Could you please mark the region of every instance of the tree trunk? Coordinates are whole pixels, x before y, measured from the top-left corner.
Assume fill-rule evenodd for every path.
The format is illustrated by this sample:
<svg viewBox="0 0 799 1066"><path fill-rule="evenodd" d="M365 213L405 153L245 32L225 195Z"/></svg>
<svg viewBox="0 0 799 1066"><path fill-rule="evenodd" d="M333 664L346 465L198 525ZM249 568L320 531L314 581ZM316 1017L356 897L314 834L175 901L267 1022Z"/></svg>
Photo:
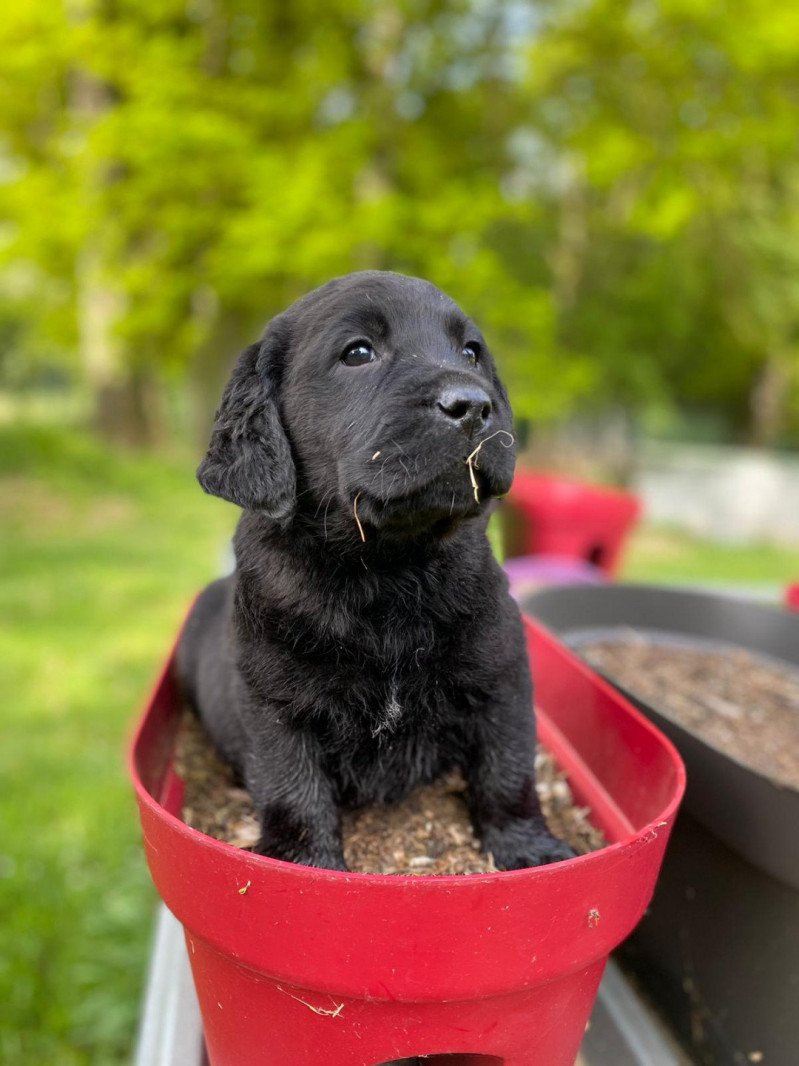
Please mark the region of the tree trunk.
<svg viewBox="0 0 799 1066"><path fill-rule="evenodd" d="M103 220L102 192L113 179L113 160L101 159L88 161L83 177L83 196L86 215L95 222L88 234L75 267L77 293L79 354L85 382L92 397L92 426L107 439L129 444L140 444L149 442L152 426L148 404L143 401L143 375L132 373L124 343L118 332L118 325L126 310L124 293L113 283L114 269ZM70 85L70 111L73 124L80 133L87 135L91 128L113 103L109 87L85 70L78 69L73 72ZM71 18L78 23L83 17L82 11L71 9Z"/></svg>
<svg viewBox="0 0 799 1066"><path fill-rule="evenodd" d="M771 354L767 358L758 375L750 392L749 403L750 416L749 429L749 441L755 447L766 448L776 445L784 427L786 410L788 402L791 379L791 372L788 360L776 354Z"/></svg>
<svg viewBox="0 0 799 1066"><path fill-rule="evenodd" d="M561 328L568 334L568 318L576 306L583 275L588 243L586 192L581 165L576 159L572 159L560 200L558 222L558 235L551 259L554 301L559 313Z"/></svg>
<svg viewBox="0 0 799 1066"><path fill-rule="evenodd" d="M229 311L218 313L214 310L214 319L205 341L200 345L191 362L187 380L190 429L192 437L198 447L203 448L207 446L215 412L218 407L224 385L236 358L242 349L257 338L260 329L235 312Z"/></svg>
<svg viewBox="0 0 799 1066"><path fill-rule="evenodd" d="M164 399L159 384L146 373L135 373L122 380L100 386L94 395L93 428L108 441L140 448L152 447L165 440Z"/></svg>

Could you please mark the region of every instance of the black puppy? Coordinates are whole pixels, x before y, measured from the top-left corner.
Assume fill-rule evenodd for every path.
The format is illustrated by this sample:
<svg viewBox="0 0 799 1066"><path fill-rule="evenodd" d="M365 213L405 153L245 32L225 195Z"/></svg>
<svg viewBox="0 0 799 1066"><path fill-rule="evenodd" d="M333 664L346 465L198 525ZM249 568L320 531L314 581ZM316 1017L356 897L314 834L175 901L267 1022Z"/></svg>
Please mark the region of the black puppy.
<svg viewBox="0 0 799 1066"><path fill-rule="evenodd" d="M224 392L207 453L197 473L203 488L244 508L235 538L236 574L205 589L188 621L178 651L179 680L219 749L243 778L263 823L259 853L310 865L344 869L338 807L390 802L455 766L463 770L472 820L483 848L505 869L527 867L571 857L571 850L547 831L536 796L531 682L520 617L484 535L491 499L508 491L515 462L509 402L481 333L449 298L425 281L390 273L364 272L336 279L310 293L272 321L260 342L242 352Z"/></svg>

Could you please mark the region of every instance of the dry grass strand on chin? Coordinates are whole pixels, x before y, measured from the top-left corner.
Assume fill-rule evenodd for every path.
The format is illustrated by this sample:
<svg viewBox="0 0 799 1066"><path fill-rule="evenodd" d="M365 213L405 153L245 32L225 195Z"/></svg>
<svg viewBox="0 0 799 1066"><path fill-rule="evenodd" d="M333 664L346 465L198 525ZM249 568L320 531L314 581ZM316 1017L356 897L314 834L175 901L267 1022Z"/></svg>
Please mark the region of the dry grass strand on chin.
<svg viewBox="0 0 799 1066"><path fill-rule="evenodd" d="M357 503L361 493L359 492L355 497L353 503L353 514L362 542L366 543L366 537L364 529L357 512Z"/></svg>
<svg viewBox="0 0 799 1066"><path fill-rule="evenodd" d="M472 451L465 461L469 471L469 475L473 491L475 502L480 504L479 493L479 488L475 472L478 468L478 456L482 446L495 437L503 435L510 438L509 443L501 442L505 448L512 447L515 442L515 438L509 431L499 430L491 434L479 443L477 447Z"/></svg>

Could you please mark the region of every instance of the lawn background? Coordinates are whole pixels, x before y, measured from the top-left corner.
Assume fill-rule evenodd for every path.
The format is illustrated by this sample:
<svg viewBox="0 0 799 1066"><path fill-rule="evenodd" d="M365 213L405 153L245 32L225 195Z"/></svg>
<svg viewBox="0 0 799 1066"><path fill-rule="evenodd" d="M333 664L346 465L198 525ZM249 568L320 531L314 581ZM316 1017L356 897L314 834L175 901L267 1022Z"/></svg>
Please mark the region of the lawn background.
<svg viewBox="0 0 799 1066"><path fill-rule="evenodd" d="M114 452L78 431L22 424L0 426L0 538L4 568L0 588L0 687L5 695L0 753L0 921L4 939L0 955L0 1061L7 1066L115 1066L130 1059L156 901L141 853L133 795L124 772L123 753L134 719L194 592L219 571L238 510L202 494L193 478L197 456L178 452L158 457ZM774 590L799 573L799 552L764 546L731 547L699 541L677 532L643 526L633 539L622 576L636 579L760 586Z"/></svg>

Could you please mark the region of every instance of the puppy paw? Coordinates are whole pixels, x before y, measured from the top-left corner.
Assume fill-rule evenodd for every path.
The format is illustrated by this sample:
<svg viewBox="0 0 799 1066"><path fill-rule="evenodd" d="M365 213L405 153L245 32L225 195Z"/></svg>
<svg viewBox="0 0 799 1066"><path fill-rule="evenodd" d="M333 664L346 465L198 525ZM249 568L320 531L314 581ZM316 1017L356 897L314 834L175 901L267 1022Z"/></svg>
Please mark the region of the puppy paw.
<svg viewBox="0 0 799 1066"><path fill-rule="evenodd" d="M577 853L565 842L553 836L548 830L525 824L517 824L501 829L491 829L483 834L482 849L492 855L497 866L504 870L524 869L559 862L575 857Z"/></svg>
<svg viewBox="0 0 799 1066"><path fill-rule="evenodd" d="M333 848L277 848L268 842L261 841L252 848L254 853L298 864L317 868L344 871L348 870L342 852Z"/></svg>
<svg viewBox="0 0 799 1066"><path fill-rule="evenodd" d="M324 869L348 872L348 868L342 856L332 853L311 853L303 857L293 860L303 865Z"/></svg>

